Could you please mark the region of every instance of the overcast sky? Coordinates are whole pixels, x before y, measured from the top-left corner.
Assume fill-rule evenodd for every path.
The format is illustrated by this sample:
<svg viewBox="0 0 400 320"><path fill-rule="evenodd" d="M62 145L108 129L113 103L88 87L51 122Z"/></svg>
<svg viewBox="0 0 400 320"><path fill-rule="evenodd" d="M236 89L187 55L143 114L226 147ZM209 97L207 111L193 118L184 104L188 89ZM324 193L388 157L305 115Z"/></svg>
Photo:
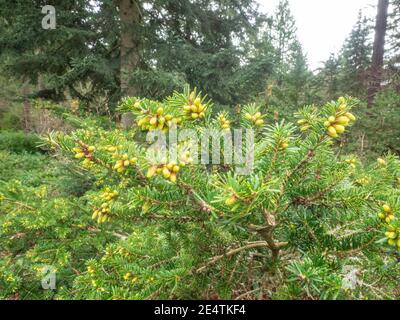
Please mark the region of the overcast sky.
<svg viewBox="0 0 400 320"><path fill-rule="evenodd" d="M359 10L362 9L370 17L374 17L376 13L375 5L377 4L378 0L289 0L292 12L295 17L298 29L298 36L308 57L309 64L311 69L315 69L320 66L320 62L327 60L332 52L337 53L342 46L344 41L350 33L353 26L356 23ZM274 12L279 0L258 0L263 11L270 13Z"/></svg>

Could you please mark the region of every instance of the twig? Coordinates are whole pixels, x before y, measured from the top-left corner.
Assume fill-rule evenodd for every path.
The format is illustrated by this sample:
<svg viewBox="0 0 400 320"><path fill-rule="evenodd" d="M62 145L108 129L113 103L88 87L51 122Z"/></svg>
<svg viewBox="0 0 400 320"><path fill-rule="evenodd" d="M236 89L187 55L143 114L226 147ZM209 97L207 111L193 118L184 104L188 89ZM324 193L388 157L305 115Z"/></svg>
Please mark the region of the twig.
<svg viewBox="0 0 400 320"><path fill-rule="evenodd" d="M24 203L18 201L14 201L14 200L8 198L4 198L3 200L13 203L17 205L21 206L30 210L35 210L35 208L28 205Z"/></svg>
<svg viewBox="0 0 400 320"><path fill-rule="evenodd" d="M256 248L268 248L269 246L267 242L265 241L260 241L256 242L250 243L242 247L231 250L226 253L222 255L216 256L210 259L206 264L194 271L194 273L200 273L207 269L209 266L213 265L222 259L231 257L243 251L250 250Z"/></svg>
<svg viewBox="0 0 400 320"><path fill-rule="evenodd" d="M369 246L376 241L376 237L373 237L369 242L360 247L359 248L347 251L340 251L336 253L332 253L335 255L340 258L342 258L346 256L353 255L360 252Z"/></svg>
<svg viewBox="0 0 400 320"><path fill-rule="evenodd" d="M264 288L259 288L252 290L245 293L235 298L235 300L240 300L247 296L249 296L249 295L257 292L263 289Z"/></svg>

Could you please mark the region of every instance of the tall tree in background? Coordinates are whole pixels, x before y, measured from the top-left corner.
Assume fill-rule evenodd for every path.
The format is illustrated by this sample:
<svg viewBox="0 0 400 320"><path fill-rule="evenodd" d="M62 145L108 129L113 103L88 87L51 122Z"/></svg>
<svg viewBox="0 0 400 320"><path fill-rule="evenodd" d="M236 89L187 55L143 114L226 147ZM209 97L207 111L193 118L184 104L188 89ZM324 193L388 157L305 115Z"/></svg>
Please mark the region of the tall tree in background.
<svg viewBox="0 0 400 320"><path fill-rule="evenodd" d="M95 10L94 4L83 0L53 1L56 10L57 24L56 29L44 30L40 24L44 16L41 12L43 1L28 1L18 0L13 2L0 1L0 50L2 61L1 65L8 75L13 78L28 79L33 86L39 82L46 83L46 90L32 93L33 97L37 96L45 98L63 98L63 94L66 89L70 90L71 95L79 98L84 102L90 100L94 97L105 93L117 100L118 85L115 76L118 66L115 60L116 56L113 52L115 34L111 34L109 30L115 30L113 20L102 16L103 10ZM80 85L91 84L90 92L85 93L79 90Z"/></svg>
<svg viewBox="0 0 400 320"><path fill-rule="evenodd" d="M278 52L279 62L285 63L289 59L291 50L294 43L298 40L296 35L297 31L296 23L294 17L291 12L290 7L288 0L280 0L275 14L273 18L273 36L274 44Z"/></svg>
<svg viewBox="0 0 400 320"><path fill-rule="evenodd" d="M140 94L137 87L131 84L129 80L133 73L140 67L141 57L141 46L140 42L141 32L141 3L137 0L116 0L118 8L120 21L120 83L122 95L136 96Z"/></svg>
<svg viewBox="0 0 400 320"><path fill-rule="evenodd" d="M338 76L340 72L341 68L341 59L334 54L331 54L328 60L324 62L324 66L319 71L317 75L317 79L316 84L320 89L321 95L325 97L329 100L335 99L342 94L340 92L340 87L341 81Z"/></svg>
<svg viewBox="0 0 400 320"><path fill-rule="evenodd" d="M368 20L360 11L357 22L350 35L346 40L341 53L342 61L342 67L343 73L341 77L342 90L347 94L359 97L365 97L365 89L367 85L367 71L371 62L371 44L369 39L370 33L370 28Z"/></svg>
<svg viewBox="0 0 400 320"><path fill-rule="evenodd" d="M276 97L279 101L279 103L284 104L291 109L294 109L310 103L311 101L309 95L309 86L312 75L311 71L309 71L308 66L307 59L304 53L300 42L294 41L288 51L289 54L286 59L285 68L285 73L279 73L277 76L278 81L277 86L273 91Z"/></svg>
<svg viewBox="0 0 400 320"><path fill-rule="evenodd" d="M141 18L142 20L141 6L140 2L136 0L116 0L118 8L120 21L120 87L122 96L139 96L140 92L138 86L134 85L130 80L133 74L139 69L141 60ZM131 126L133 122L133 118L131 114L123 114L121 120L123 126L127 128Z"/></svg>
<svg viewBox="0 0 400 320"><path fill-rule="evenodd" d="M388 50L389 66L389 70L392 76L398 80L400 80L400 19L400 0L392 0L390 4L392 9L390 15L389 14L388 33L389 40L388 43L389 46ZM400 84L397 84L398 91L400 91Z"/></svg>
<svg viewBox="0 0 400 320"><path fill-rule="evenodd" d="M240 94L236 87L244 61L248 61L245 45L258 30L262 14L258 14L256 0L229 1L201 0L184 1L172 0L160 0L154 1L132 0L54 1L57 19L57 29L44 31L41 27L41 8L43 4L41 0L29 1L18 0L14 2L0 1L0 46L3 63L11 76L28 76L34 84L42 74L52 98L68 89L72 96L88 103L103 95L114 105L121 95L141 95L160 99L187 83L207 92L218 104L235 104L239 99Z"/></svg>
<svg viewBox="0 0 400 320"><path fill-rule="evenodd" d="M386 30L387 32L388 14L389 0L379 0L378 5L378 11L376 19L375 30L375 37L373 47L372 63L370 73L370 80L368 92L368 104L370 108L373 103L375 96L379 91L381 87L382 75L384 62L385 44Z"/></svg>
<svg viewBox="0 0 400 320"><path fill-rule="evenodd" d="M295 19L291 12L288 0L281 0L272 19L272 30L271 34L272 42L275 48L276 56L276 64L274 72L273 79L276 84L273 91L274 97L270 101L275 104L283 104L288 107L292 107L296 108L301 105L306 104L309 100L306 96L305 89L308 84L311 74L308 69L307 61L300 43L297 37L297 28Z"/></svg>
<svg viewBox="0 0 400 320"><path fill-rule="evenodd" d="M400 0L393 0L389 3L392 9L389 18L388 29L389 41L389 51L391 56L399 56L400 54Z"/></svg>
<svg viewBox="0 0 400 320"><path fill-rule="evenodd" d="M206 0L179 1L175 0L158 0L150 3L146 8L146 14L148 18L148 31L156 34L151 45L152 51L146 51L146 56L150 57L151 67L159 71L165 71L171 74L177 73L183 75L187 83L204 91L218 104L230 105L238 103L240 94L237 85L237 81L241 76L242 67L246 67L249 53L245 49L248 42L258 33L260 22L264 17L257 12L258 4L253 0L224 1Z"/></svg>

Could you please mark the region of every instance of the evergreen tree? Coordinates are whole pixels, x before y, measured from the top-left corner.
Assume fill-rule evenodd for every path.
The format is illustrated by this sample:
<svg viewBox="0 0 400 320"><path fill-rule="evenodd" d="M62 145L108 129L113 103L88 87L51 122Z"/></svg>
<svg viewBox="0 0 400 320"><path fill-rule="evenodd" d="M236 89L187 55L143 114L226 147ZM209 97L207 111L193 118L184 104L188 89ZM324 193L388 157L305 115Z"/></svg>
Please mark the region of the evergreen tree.
<svg viewBox="0 0 400 320"><path fill-rule="evenodd" d="M280 0L275 14L273 18L273 40L279 57L278 61L283 64L288 63L294 43L297 42L297 29L296 25L295 20L290 10L290 6L288 0Z"/></svg>
<svg viewBox="0 0 400 320"><path fill-rule="evenodd" d="M112 21L107 20L108 27L99 28L104 19L101 15L103 11L96 12L93 6L86 1L61 1L55 2L57 24L55 29L42 29L41 22L44 16L41 12L43 1L1 1L1 11L2 18L0 25L1 30L0 45L4 68L10 76L26 78L33 84L37 84L40 78L45 79L46 89L34 95L46 98L62 97L64 89L68 88L73 96L77 96L84 101L108 91L110 96L119 99L114 93L118 88L114 74L117 69L116 57L110 49L113 37L106 28L112 28ZM88 83L93 83L89 95L83 95L78 84Z"/></svg>
<svg viewBox="0 0 400 320"><path fill-rule="evenodd" d="M227 1L196 0L183 2L175 0L150 2L123 0L118 1L100 0L91 2L83 1L63 1L55 2L57 25L56 30L43 30L40 23L43 16L41 9L42 1L17 1L14 5L4 0L1 4L2 14L0 46L2 55L11 76L28 76L33 83L38 82L39 74L46 80L47 93L62 95L67 87L73 95L88 103L104 94L110 102L116 102L121 94L140 94L156 98L161 98L187 83L205 90L220 104L233 104L237 102L239 94L235 87L242 63L246 58L245 44L258 30L262 16L257 11L257 6L255 0Z"/></svg>
<svg viewBox="0 0 400 320"><path fill-rule="evenodd" d="M341 88L344 93L360 97L365 97L365 90L367 86L367 71L370 65L371 61L372 46L370 40L370 28L368 19L359 12L358 20L349 37L347 38L341 53L342 65L342 75Z"/></svg>
<svg viewBox="0 0 400 320"><path fill-rule="evenodd" d="M373 50L368 91L368 106L371 107L373 103L376 94L380 91L381 85L383 78L383 71L385 51L385 45L387 29L388 21L388 16L389 0L378 0L377 13L375 24L375 34L373 46Z"/></svg>
<svg viewBox="0 0 400 320"><path fill-rule="evenodd" d="M389 39L388 44L388 59L390 63L390 67L395 76L400 75L400 0L392 0L390 5L392 9L389 18L388 35Z"/></svg>
<svg viewBox="0 0 400 320"><path fill-rule="evenodd" d="M147 8L149 19L149 30L157 30L157 36L154 42L154 51L149 54L157 69L172 73L178 73L183 74L186 81L191 85L208 92L209 96L213 98L216 103L223 104L234 104L239 102L239 94L236 80L240 75L242 64L246 59L247 53L244 49L248 41L257 33L260 22L264 17L257 12L258 5L252 0L230 1L218 1L204 0L182 1L171 0L169 1L155 1Z"/></svg>
<svg viewBox="0 0 400 320"><path fill-rule="evenodd" d="M311 74L308 69L306 58L301 45L297 37L297 29L295 20L290 10L290 6L288 0L280 0L275 14L272 18L272 24L271 39L275 49L276 57L273 77L269 79L273 82L272 97L270 103L281 109L276 111L290 116L292 110L309 102L309 98L306 98L305 89L309 84L311 78ZM266 32L267 39L269 36L269 32Z"/></svg>
<svg viewBox="0 0 400 320"><path fill-rule="evenodd" d="M330 100L335 99L340 95L341 87L341 82L339 78L339 75L341 71L341 67L340 58L334 55L336 54L331 54L328 60L324 62L324 66L319 70L317 77L318 80L316 84L320 89L323 96Z"/></svg>

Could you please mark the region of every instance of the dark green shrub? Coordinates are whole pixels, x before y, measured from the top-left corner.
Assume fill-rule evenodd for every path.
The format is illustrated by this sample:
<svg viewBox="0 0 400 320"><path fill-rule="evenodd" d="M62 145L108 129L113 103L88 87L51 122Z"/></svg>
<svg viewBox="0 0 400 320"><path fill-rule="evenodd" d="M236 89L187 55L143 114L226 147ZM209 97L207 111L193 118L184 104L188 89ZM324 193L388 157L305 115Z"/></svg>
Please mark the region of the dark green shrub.
<svg viewBox="0 0 400 320"><path fill-rule="evenodd" d="M39 136L32 134L26 134L22 132L18 132L0 131L0 150L7 150L11 152L20 153L25 152L32 153L39 152L42 150L38 146L41 142Z"/></svg>

